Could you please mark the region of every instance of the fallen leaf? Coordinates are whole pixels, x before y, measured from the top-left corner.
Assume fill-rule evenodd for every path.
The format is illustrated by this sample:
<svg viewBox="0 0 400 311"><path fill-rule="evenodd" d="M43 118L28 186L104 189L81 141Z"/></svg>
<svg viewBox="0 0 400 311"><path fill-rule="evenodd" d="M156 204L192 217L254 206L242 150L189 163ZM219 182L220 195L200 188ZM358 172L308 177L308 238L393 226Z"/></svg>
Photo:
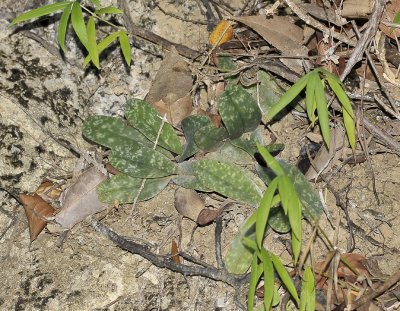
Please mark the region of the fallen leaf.
<svg viewBox="0 0 400 311"><path fill-rule="evenodd" d="M384 25L383 22L393 23L396 15L400 10L400 0L392 0L387 4L385 12L382 16L381 21L379 25L379 29L385 34L392 39L396 39L395 38L400 36L400 29L396 28L394 28Z"/></svg>
<svg viewBox="0 0 400 311"><path fill-rule="evenodd" d="M35 193L31 195L27 195L21 194L19 197L24 206L25 213L28 220L29 229L30 237L30 242L34 241L47 224L46 218L51 216L54 214L55 210L51 205L41 198L38 194Z"/></svg>
<svg viewBox="0 0 400 311"><path fill-rule="evenodd" d="M275 15L271 18L267 18L258 14L258 16L251 16L231 17L231 19L241 22L254 30L265 40L280 51L286 56L304 57L308 59L308 49L302 44L303 34L303 29L293 24L289 16L277 16ZM286 65L297 73L302 74L304 73L303 66L303 59L282 59L280 60Z"/></svg>
<svg viewBox="0 0 400 311"><path fill-rule="evenodd" d="M214 221L218 216L220 216L224 209L224 207L214 210L206 209L204 209L201 211L198 217L196 223L197 221L198 225L203 226L207 225Z"/></svg>
<svg viewBox="0 0 400 311"><path fill-rule="evenodd" d="M178 53L173 46L162 63L149 91L144 100L154 106L162 115L167 114L168 121L175 126L179 125L180 121L191 113L192 109L192 103L190 93L193 81L191 71L187 63Z"/></svg>
<svg viewBox="0 0 400 311"><path fill-rule="evenodd" d="M204 203L197 192L191 189L182 188L178 188L175 193L175 207L179 213L179 214L192 220L196 222L200 213L205 207Z"/></svg>
<svg viewBox="0 0 400 311"><path fill-rule="evenodd" d="M212 47L215 47L220 45L232 39L233 37L233 28L231 24L226 20L221 20L218 24L213 30L209 37L209 42Z"/></svg>
<svg viewBox="0 0 400 311"><path fill-rule="evenodd" d="M54 201L58 199L62 193L62 189L60 188L51 181L49 180L44 180L40 186L39 186L35 192L37 194L47 201L50 200Z"/></svg>
<svg viewBox="0 0 400 311"><path fill-rule="evenodd" d="M61 210L55 217L55 221L64 229L69 229L89 216L107 209L107 205L99 201L96 191L96 186L102 181L106 179L106 176L100 172L95 167L91 167L78 177L75 183L64 192L64 199Z"/></svg>
<svg viewBox="0 0 400 311"><path fill-rule="evenodd" d="M171 258L173 262L177 264L182 264L180 256L178 255L179 253L178 247L176 242L174 241L176 240L172 240L171 247Z"/></svg>

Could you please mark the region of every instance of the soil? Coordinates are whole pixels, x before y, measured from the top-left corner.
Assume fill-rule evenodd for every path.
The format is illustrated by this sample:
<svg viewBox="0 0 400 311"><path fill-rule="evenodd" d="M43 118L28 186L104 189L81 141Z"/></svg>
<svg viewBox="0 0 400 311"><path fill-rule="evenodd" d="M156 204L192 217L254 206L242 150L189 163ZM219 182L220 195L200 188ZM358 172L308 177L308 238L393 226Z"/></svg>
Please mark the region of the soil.
<svg viewBox="0 0 400 311"><path fill-rule="evenodd" d="M42 44L27 37L21 29L8 28L9 22L19 13L42 4L35 0L27 6L7 0L0 5L0 185L17 193L34 191L45 177L54 181L69 180L77 160L76 155L59 142L71 142L83 152L92 146L81 137L82 121L90 114L122 115L127 98L144 98L165 54L157 47L138 39L133 50L133 64L128 72L118 49L111 51L102 62L102 72L81 68L82 53L72 38L68 40L67 62L50 53ZM22 206L6 192L0 190L0 250L2 290L0 294L0 310L238 310L234 289L223 283L200 277L190 277L155 267L141 257L122 250L94 230L85 222L74 227L60 248L60 236L43 232L31 245L25 213ZM355 234L355 251L375 260L383 275L390 275L400 270L400 240L396 233L400 225L399 206L400 164L398 155L383 152L371 156L371 167L367 162L343 167L332 180L332 186L348 200L349 217L359 229ZM147 243L156 253L167 254L171 252L171 240L181 241L181 249L211 265L216 266L214 232L215 224L195 229L195 223L178 215L173 200L175 186L171 185L150 201L139 202L131 214L131 206L120 206L103 215L102 222L126 238ZM151 5L151 1L129 1L133 19L140 25L172 41L184 44L196 50L204 50L208 35L207 25L186 22L165 14ZM271 127L280 142L285 142L285 150L280 156L295 164L309 127L290 114ZM320 225L332 240L338 229L336 247L345 253L349 239L346 221L331 192L319 188L322 184L317 183L314 188L325 197L327 209L332 218L331 224L324 216ZM222 244L224 254L243 220L251 213L251 208L235 205L225 216ZM167 11L194 20L206 20L194 1L159 1L159 5ZM55 22L51 19L33 23L32 30L38 37L55 46ZM291 262L285 243L287 237L271 232L266 240L271 250L280 256L284 262ZM321 261L327 253L326 246L318 238L314 247L315 261ZM304 221L304 243L312 228ZM375 198L372 174L374 175L379 204ZM239 298L243 304L247 295L244 291Z"/></svg>

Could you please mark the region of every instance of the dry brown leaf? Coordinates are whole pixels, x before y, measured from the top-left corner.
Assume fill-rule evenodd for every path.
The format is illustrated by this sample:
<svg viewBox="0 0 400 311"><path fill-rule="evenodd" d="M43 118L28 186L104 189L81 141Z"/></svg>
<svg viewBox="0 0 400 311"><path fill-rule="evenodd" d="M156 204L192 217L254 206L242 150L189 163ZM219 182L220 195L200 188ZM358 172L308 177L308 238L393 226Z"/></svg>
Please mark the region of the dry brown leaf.
<svg viewBox="0 0 400 311"><path fill-rule="evenodd" d="M47 201L50 200L54 201L58 199L62 193L62 189L49 180L44 180L40 186L39 186L35 192L37 194Z"/></svg>
<svg viewBox="0 0 400 311"><path fill-rule="evenodd" d="M399 12L400 8L400 0L391 0L387 5L385 12L382 17L380 25L379 24L379 29L389 37L393 39L400 36L400 29L397 28L392 31L391 32L391 27L385 25L381 22L386 22L392 23L397 12Z"/></svg>
<svg viewBox="0 0 400 311"><path fill-rule="evenodd" d="M179 124L182 119L190 114L192 110L192 104L190 95L189 95L192 88L192 74L187 63L178 53L173 46L162 63L160 68L145 99L149 103L153 105L162 114L166 113L169 122L176 126ZM162 104L158 103L162 100Z"/></svg>
<svg viewBox="0 0 400 311"><path fill-rule="evenodd" d="M100 212L107 208L107 205L99 201L96 191L96 186L102 181L106 179L106 176L100 172L95 167L91 167L80 176L78 178L74 184L65 191L64 195L64 199L61 210L55 217L55 221L64 229L71 229L76 224L80 222L90 215Z"/></svg>
<svg viewBox="0 0 400 311"><path fill-rule="evenodd" d="M260 15L256 16L250 16L232 17L232 19L240 22L251 28L258 33L270 44L282 52L285 56L308 57L308 49L302 44L303 34L303 29L293 24L288 16L274 16L268 19L263 16ZM302 59L281 59L282 62L298 74L304 74Z"/></svg>
<svg viewBox="0 0 400 311"><path fill-rule="evenodd" d="M56 210L52 206L41 198L38 194L35 193L31 195L27 195L21 194L19 197L24 206L25 213L28 220L30 239L31 242L34 241L47 224L46 218L52 216Z"/></svg>
<svg viewBox="0 0 400 311"><path fill-rule="evenodd" d="M173 262L177 264L182 264L180 256L178 255L179 253L178 247L176 241L174 240L172 240L171 247L171 253L172 257L171 258Z"/></svg>
<svg viewBox="0 0 400 311"><path fill-rule="evenodd" d="M179 214L192 220L196 222L200 213L205 207L204 203L197 192L191 189L182 188L178 188L175 193L175 199L174 203L175 207L179 213Z"/></svg>
<svg viewBox="0 0 400 311"><path fill-rule="evenodd" d="M224 208L224 207L214 210L206 209L204 209L201 211L197 219L197 223L201 226L204 226L209 224L212 222L223 212Z"/></svg>
<svg viewBox="0 0 400 311"><path fill-rule="evenodd" d="M221 20L218 24L213 30L209 37L209 42L211 46L218 46L232 39L233 35L233 28L231 24L232 22L231 23L226 20Z"/></svg>

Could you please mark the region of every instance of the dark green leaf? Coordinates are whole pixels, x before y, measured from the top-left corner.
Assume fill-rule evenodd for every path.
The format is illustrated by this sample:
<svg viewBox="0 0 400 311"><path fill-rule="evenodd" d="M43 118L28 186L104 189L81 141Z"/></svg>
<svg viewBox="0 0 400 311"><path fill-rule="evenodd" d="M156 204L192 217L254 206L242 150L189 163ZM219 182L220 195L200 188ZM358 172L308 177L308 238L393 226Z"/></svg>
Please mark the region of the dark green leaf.
<svg viewBox="0 0 400 311"><path fill-rule="evenodd" d="M184 161L186 162L179 163L178 166L178 175L174 176L172 180L177 185L186 188L193 189L204 192L209 192L213 191L203 186L199 181L194 174L193 169L193 167L196 162L192 161Z"/></svg>
<svg viewBox="0 0 400 311"><path fill-rule="evenodd" d="M43 16L50 14L57 11L62 10L72 3L69 1L64 1L62 2L58 2L40 7L36 9L34 9L22 14L17 17L11 22L11 26L24 21Z"/></svg>
<svg viewBox="0 0 400 311"><path fill-rule="evenodd" d="M198 148L205 151L210 151L214 149L218 146L220 146L222 141L228 138L228 133L225 128L217 128L212 124L200 128L195 132L194 140Z"/></svg>
<svg viewBox="0 0 400 311"><path fill-rule="evenodd" d="M60 19L57 36L60 47L64 53L66 52L65 43L66 34L69 18L71 13L72 3L70 3L70 4L66 6Z"/></svg>
<svg viewBox="0 0 400 311"><path fill-rule="evenodd" d="M131 62L131 47L128 36L127 35L125 31L120 31L119 34L119 39L120 45L125 61L128 66L130 66Z"/></svg>
<svg viewBox="0 0 400 311"><path fill-rule="evenodd" d="M218 108L222 119L231 139L240 137L243 133L250 132L256 129L261 120L261 111L257 104L250 94L240 85L232 85L230 83L218 100Z"/></svg>
<svg viewBox="0 0 400 311"><path fill-rule="evenodd" d="M113 148L111 156L109 158L111 164L117 169L133 177L142 178L157 178L176 174L177 169L173 162L157 151L147 147L142 146L124 145L120 145Z"/></svg>
<svg viewBox="0 0 400 311"><path fill-rule="evenodd" d="M71 15L71 20L73 28L83 46L88 50L88 38L84 20L81 7L79 2L75 1L73 4Z"/></svg>
<svg viewBox="0 0 400 311"><path fill-rule="evenodd" d="M144 101L136 99L128 100L125 116L130 124L144 135L151 141L155 142L162 123L162 119L154 108ZM162 127L162 130L158 140L158 145L159 145L177 154L181 154L183 150L181 143L172 126L165 122Z"/></svg>

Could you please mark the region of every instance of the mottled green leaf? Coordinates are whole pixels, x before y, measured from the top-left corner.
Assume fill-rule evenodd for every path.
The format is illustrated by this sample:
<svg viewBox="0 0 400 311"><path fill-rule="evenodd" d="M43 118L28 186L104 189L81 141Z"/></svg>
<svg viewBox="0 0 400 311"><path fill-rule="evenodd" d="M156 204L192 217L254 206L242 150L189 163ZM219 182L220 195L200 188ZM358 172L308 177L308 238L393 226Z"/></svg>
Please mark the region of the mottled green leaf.
<svg viewBox="0 0 400 311"><path fill-rule="evenodd" d="M87 25L87 30L88 44L87 48L92 62L99 70L100 67L99 60L99 56L96 39L96 32L94 18L90 15Z"/></svg>
<svg viewBox="0 0 400 311"><path fill-rule="evenodd" d="M173 162L157 151L147 147L142 146L124 145L119 145L114 148L109 159L111 164L117 169L133 177L142 178L155 178L173 175L177 173L177 169Z"/></svg>
<svg viewBox="0 0 400 311"><path fill-rule="evenodd" d="M142 184L143 179L135 178L125 174L121 173L114 176L98 185L96 190L99 196L100 201L110 204L118 203L121 204L133 203ZM163 178L146 179L144 186L138 198L139 201L147 200L153 197L162 191L167 185L171 179L171 177L165 177Z"/></svg>
<svg viewBox="0 0 400 311"><path fill-rule="evenodd" d="M201 128L207 125L212 126L212 121L208 116L196 115L192 115L194 116L189 116L183 119L181 123L182 128L185 136L186 142L184 149L184 151L180 157L180 161L184 160L195 154L199 149L196 144L194 138L197 131Z"/></svg>
<svg viewBox="0 0 400 311"><path fill-rule="evenodd" d="M242 86L229 84L218 100L218 107L220 115L228 132L231 139L240 137L243 133L250 132L256 129L261 120L261 113L260 109L255 101L252 97Z"/></svg>
<svg viewBox="0 0 400 311"><path fill-rule="evenodd" d="M72 6L71 19L72 25L75 32L80 41L85 48L88 49L88 39L87 32L80 3L77 1L75 1Z"/></svg>
<svg viewBox="0 0 400 311"><path fill-rule="evenodd" d="M279 233L286 233L290 231L290 225L288 217L285 214L281 206L279 206L271 208L269 215L268 224L273 230Z"/></svg>
<svg viewBox="0 0 400 311"><path fill-rule="evenodd" d="M13 20L10 25L14 25L21 22L35 18L47 15L52 13L63 9L72 3L69 1L64 1L62 2L58 2L40 7L29 11L20 15Z"/></svg>
<svg viewBox="0 0 400 311"><path fill-rule="evenodd" d="M194 161L184 161L186 162L179 163L178 166L178 172L176 176L173 176L173 182L177 185L182 187L196 190L204 192L210 192L212 191L201 184L194 174L193 169L194 163L197 163Z"/></svg>
<svg viewBox="0 0 400 311"><path fill-rule="evenodd" d="M223 69L221 70L227 71L235 69L236 65L235 64L230 56L218 56L218 68Z"/></svg>
<svg viewBox="0 0 400 311"><path fill-rule="evenodd" d="M83 129L83 135L91 141L109 148L113 148L120 145L144 145L150 147L152 144L145 136L135 129L125 124L121 119L108 116L91 116L84 122Z"/></svg>
<svg viewBox="0 0 400 311"><path fill-rule="evenodd" d="M241 168L233 164L223 163L213 160L201 160L193 164L193 170L194 174L198 179L202 185L234 200L254 206L258 205L261 199L262 194L261 191L253 181L245 174Z"/></svg>
<svg viewBox="0 0 400 311"><path fill-rule="evenodd" d="M72 3L72 2L66 6L61 16L57 32L57 38L60 45L61 50L65 53L66 52L65 43L66 34L69 18L71 13Z"/></svg>
<svg viewBox="0 0 400 311"><path fill-rule="evenodd" d="M162 123L162 119L156 110L143 100L133 99L128 100L125 115L130 124L144 135L151 141L155 142ZM159 145L177 154L182 154L183 149L178 137L170 124L164 123L159 137L158 144Z"/></svg>
<svg viewBox="0 0 400 311"><path fill-rule="evenodd" d="M119 33L119 39L120 45L125 61L128 66L130 66L131 62L131 47L128 36L127 36L126 32L121 30Z"/></svg>
<svg viewBox="0 0 400 311"><path fill-rule="evenodd" d="M215 151L211 153L207 154L207 157L223 162L227 162L227 160L230 162L241 165L248 164L252 164L254 160L245 150L234 145L228 140L226 142L220 143L220 147Z"/></svg>
<svg viewBox="0 0 400 311"><path fill-rule="evenodd" d="M123 11L113 6L109 6L95 10L95 14L99 15L110 14L123 14Z"/></svg>
<svg viewBox="0 0 400 311"><path fill-rule="evenodd" d="M194 138L195 144L202 150L206 151L210 151L221 144L222 141L228 138L228 131L224 128L217 128L212 124L201 127L201 128L196 131Z"/></svg>

